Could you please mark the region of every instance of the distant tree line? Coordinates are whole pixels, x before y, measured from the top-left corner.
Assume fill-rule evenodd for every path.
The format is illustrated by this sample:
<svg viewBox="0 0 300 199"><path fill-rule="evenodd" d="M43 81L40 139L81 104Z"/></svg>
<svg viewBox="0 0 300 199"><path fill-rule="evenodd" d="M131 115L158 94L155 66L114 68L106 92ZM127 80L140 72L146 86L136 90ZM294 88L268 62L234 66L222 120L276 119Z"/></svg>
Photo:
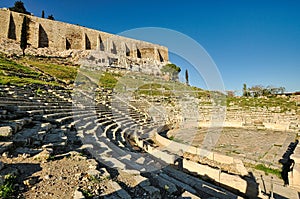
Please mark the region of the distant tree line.
<svg viewBox="0 0 300 199"><path fill-rule="evenodd" d="M249 88L248 89L246 84L243 84L243 96L248 97L255 97L266 96L270 96L279 94L283 94L285 91L285 87L279 87L267 86L267 87L260 85L256 85Z"/></svg>

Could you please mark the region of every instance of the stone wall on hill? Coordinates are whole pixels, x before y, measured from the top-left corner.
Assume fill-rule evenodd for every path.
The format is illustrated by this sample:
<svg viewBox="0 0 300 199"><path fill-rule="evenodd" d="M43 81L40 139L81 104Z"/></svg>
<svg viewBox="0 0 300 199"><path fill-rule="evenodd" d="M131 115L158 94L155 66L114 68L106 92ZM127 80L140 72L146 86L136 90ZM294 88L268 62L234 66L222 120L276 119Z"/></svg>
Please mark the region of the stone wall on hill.
<svg viewBox="0 0 300 199"><path fill-rule="evenodd" d="M35 48L53 48L62 51L71 49L78 50L94 50L106 52L125 57L132 58L148 59L160 62L168 62L168 50L166 47L147 42L124 37L96 30L91 29L76 25L61 22L13 12L6 9L0 9L0 23L1 27L0 32L0 37L16 40L18 43L20 40L23 18L26 16L29 21L28 26L28 45Z"/></svg>

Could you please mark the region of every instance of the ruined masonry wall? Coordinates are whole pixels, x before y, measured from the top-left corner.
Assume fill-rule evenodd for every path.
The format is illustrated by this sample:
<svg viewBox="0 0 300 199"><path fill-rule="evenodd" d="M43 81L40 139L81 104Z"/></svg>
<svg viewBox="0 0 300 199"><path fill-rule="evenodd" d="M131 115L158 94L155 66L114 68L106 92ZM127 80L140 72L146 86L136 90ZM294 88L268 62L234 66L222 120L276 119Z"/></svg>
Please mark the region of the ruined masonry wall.
<svg viewBox="0 0 300 199"><path fill-rule="evenodd" d="M62 51L70 49L87 50L96 50L109 52L117 55L126 56L133 58L147 58L163 62L168 61L168 50L166 47L142 41L119 36L104 32L62 22L26 15L29 20L29 27L28 44L36 48L42 48L47 47L56 49ZM10 10L0 9L0 37L5 38L13 39L20 42L21 31L24 14L8 11Z"/></svg>

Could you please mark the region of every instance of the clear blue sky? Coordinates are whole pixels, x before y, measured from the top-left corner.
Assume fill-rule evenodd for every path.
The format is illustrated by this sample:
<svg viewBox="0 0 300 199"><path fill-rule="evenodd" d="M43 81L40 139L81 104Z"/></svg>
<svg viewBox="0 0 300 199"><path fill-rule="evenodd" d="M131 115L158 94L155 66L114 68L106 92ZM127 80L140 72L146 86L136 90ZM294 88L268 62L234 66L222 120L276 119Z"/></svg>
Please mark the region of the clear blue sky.
<svg viewBox="0 0 300 199"><path fill-rule="evenodd" d="M24 0L26 9L37 16L41 16L42 9L48 15L53 14L56 20L77 24L112 33L118 33L130 29L142 27L159 27L172 29L184 33L199 42L210 55L218 67L223 79L226 90L241 90L243 82L249 86L261 84L262 85L284 86L289 91L300 91L300 1L296 0L238 0L193 0L178 1L170 0L87 0L83 1L57 0ZM0 0L0 7L11 7L15 2L11 0ZM185 69L189 65L171 56L171 60ZM190 74L191 84L202 86L198 81L198 77L194 77Z"/></svg>

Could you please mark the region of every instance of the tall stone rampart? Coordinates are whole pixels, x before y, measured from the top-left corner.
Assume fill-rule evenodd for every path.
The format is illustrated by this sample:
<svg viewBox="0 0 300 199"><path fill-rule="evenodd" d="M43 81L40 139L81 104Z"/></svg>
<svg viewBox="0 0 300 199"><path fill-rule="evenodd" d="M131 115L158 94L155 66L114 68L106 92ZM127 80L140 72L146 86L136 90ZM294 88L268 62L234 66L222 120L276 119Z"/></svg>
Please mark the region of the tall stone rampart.
<svg viewBox="0 0 300 199"><path fill-rule="evenodd" d="M131 58L140 58L149 59L161 62L168 62L168 50L166 47L147 42L124 37L80 26L57 21L37 17L14 12L4 9L0 9L0 37L20 41L23 18L26 16L29 21L28 26L28 45L37 48L53 48L62 51L70 49L81 50L97 50L112 53L117 55L124 56Z"/></svg>

